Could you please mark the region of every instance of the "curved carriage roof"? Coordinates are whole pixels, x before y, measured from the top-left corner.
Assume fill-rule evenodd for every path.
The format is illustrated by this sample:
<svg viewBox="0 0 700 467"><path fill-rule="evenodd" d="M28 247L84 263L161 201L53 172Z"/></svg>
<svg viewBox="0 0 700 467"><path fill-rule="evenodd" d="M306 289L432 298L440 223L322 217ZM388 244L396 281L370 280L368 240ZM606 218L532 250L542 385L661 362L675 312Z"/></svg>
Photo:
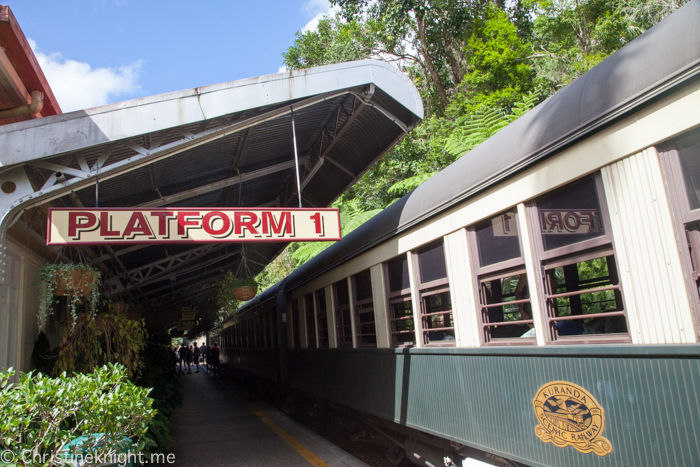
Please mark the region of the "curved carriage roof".
<svg viewBox="0 0 700 467"><path fill-rule="evenodd" d="M666 91L696 76L700 68L700 0L694 0L625 46L576 80L414 190L291 274L285 285L286 290L294 289L390 237L468 198L507 177L553 154L565 146L585 137L611 121L635 109Z"/></svg>

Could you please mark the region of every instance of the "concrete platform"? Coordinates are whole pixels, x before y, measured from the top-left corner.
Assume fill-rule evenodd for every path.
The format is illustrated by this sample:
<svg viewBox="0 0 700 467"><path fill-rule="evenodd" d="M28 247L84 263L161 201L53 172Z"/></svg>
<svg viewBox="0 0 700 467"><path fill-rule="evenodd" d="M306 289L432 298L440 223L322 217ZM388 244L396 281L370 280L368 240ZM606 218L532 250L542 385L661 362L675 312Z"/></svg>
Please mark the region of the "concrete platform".
<svg viewBox="0 0 700 467"><path fill-rule="evenodd" d="M175 456L175 466L233 466L240 467L271 466L362 467L367 465L321 437L301 426L281 412L265 404L247 402L231 391L216 377L202 372L183 375L183 405L171 416L171 433L173 440L171 451Z"/></svg>

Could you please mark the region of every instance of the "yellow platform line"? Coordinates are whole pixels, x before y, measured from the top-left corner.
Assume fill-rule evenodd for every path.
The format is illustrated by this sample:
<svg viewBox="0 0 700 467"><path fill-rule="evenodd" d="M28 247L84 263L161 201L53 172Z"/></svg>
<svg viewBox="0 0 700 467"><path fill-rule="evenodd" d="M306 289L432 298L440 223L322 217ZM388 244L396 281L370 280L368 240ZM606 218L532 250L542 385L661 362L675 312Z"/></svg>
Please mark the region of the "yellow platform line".
<svg viewBox="0 0 700 467"><path fill-rule="evenodd" d="M271 429L291 447L307 460L313 467L330 467L328 464L298 441L273 421L261 411L252 405L235 393L222 382L220 381L233 396L235 399L243 405L251 412L258 417Z"/></svg>

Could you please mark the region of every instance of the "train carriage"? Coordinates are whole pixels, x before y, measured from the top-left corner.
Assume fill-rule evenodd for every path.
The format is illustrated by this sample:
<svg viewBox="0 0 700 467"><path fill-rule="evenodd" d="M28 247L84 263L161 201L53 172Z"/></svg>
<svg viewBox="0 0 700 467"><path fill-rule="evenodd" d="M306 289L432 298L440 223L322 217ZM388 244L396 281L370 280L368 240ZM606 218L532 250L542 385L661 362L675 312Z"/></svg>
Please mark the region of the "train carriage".
<svg viewBox="0 0 700 467"><path fill-rule="evenodd" d="M220 330L224 360L233 367L348 409L390 439L388 451L398 463L406 451L411 462L426 466L448 456L454 464L473 456L497 465L586 466L700 466L700 149L700 0L692 1L550 98L243 307Z"/></svg>

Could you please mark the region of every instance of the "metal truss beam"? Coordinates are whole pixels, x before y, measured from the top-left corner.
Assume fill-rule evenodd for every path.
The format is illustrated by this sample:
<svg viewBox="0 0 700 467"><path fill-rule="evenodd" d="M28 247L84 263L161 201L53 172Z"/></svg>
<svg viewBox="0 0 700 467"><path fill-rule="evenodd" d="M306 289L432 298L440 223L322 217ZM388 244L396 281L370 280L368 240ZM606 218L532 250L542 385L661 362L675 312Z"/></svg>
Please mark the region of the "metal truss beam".
<svg viewBox="0 0 700 467"><path fill-rule="evenodd" d="M81 154L67 154L59 164L39 159L28 161L25 165L47 169L54 172L39 190L25 188L17 191L18 195L14 200L8 200L4 206L0 206L0 212L4 212L3 223L8 225L15 221L14 211L40 205L69 193L94 185L95 175L99 174L101 182L150 164L254 126L261 123L281 117L290 113L290 107L282 107L239 121L222 125L150 150L128 140L122 140L117 143L130 148L136 153L132 156L110 164L106 164L116 143L107 144L99 160L90 168ZM342 91L306 99L295 105L295 109L299 110L348 93L348 91ZM69 167L70 163L74 158L81 169ZM25 175L22 184L28 182ZM0 232L4 235L4 230L0 228Z"/></svg>
<svg viewBox="0 0 700 467"><path fill-rule="evenodd" d="M317 161L306 176L301 184L301 190L303 191L324 163L326 159L346 173L353 179L357 176L337 161L328 156L330 152L340 138L357 118L361 113L364 108L368 105L365 100L354 98L359 101L359 105L354 104L357 101L353 101L353 109L350 115L339 129L338 126L338 119L336 119L336 127L327 147L321 152ZM323 136L322 134L319 150L323 148ZM371 97L371 95L367 97L367 102Z"/></svg>
<svg viewBox="0 0 700 467"><path fill-rule="evenodd" d="M138 268L139 274L144 274L143 278L134 279L134 285L126 287L126 291L133 286L142 286L170 279L189 272L206 267L234 255L240 254L238 251L230 252L224 252L224 254L210 258L200 264L195 264L191 267L184 267L199 261L208 255L225 249L227 245L208 245L198 250L197 254L188 255L186 261L180 258L179 262L175 262L168 268L157 267ZM168 261L168 258L162 261ZM152 272L157 269L157 272Z"/></svg>
<svg viewBox="0 0 700 467"><path fill-rule="evenodd" d="M179 287L156 297L150 300L151 306L155 309L159 309L160 306L167 303L169 307L175 299L186 297L191 300L198 298L210 292L206 287L220 279L217 276L206 281L201 282L184 287Z"/></svg>
<svg viewBox="0 0 700 467"><path fill-rule="evenodd" d="M226 245L206 244L175 255L170 255L157 261L131 269L126 272L128 278L138 283L144 282L149 279L159 274L167 271L171 271L175 268L193 261L204 255L216 250L224 247Z"/></svg>
<svg viewBox="0 0 700 467"><path fill-rule="evenodd" d="M155 207L177 202L214 191L229 187L233 185L252 180L274 173L294 168L295 162L291 160L279 164L225 179L195 188L171 195L165 196L155 200L138 205L138 207ZM307 160L303 158L298 162L303 163Z"/></svg>
<svg viewBox="0 0 700 467"><path fill-rule="evenodd" d="M88 264L93 264L97 262L101 262L108 259L112 258L114 256L119 257L139 250L151 246L146 244L143 245L139 244L140 245L135 245L119 250L115 250L113 255L111 254L107 254L88 260Z"/></svg>
<svg viewBox="0 0 700 467"><path fill-rule="evenodd" d="M249 133L249 129L245 129L242 133L236 148L233 159L231 167L231 173L233 174L238 168L247 139ZM220 201L220 206L224 206L228 198L230 190L230 185L225 188Z"/></svg>

